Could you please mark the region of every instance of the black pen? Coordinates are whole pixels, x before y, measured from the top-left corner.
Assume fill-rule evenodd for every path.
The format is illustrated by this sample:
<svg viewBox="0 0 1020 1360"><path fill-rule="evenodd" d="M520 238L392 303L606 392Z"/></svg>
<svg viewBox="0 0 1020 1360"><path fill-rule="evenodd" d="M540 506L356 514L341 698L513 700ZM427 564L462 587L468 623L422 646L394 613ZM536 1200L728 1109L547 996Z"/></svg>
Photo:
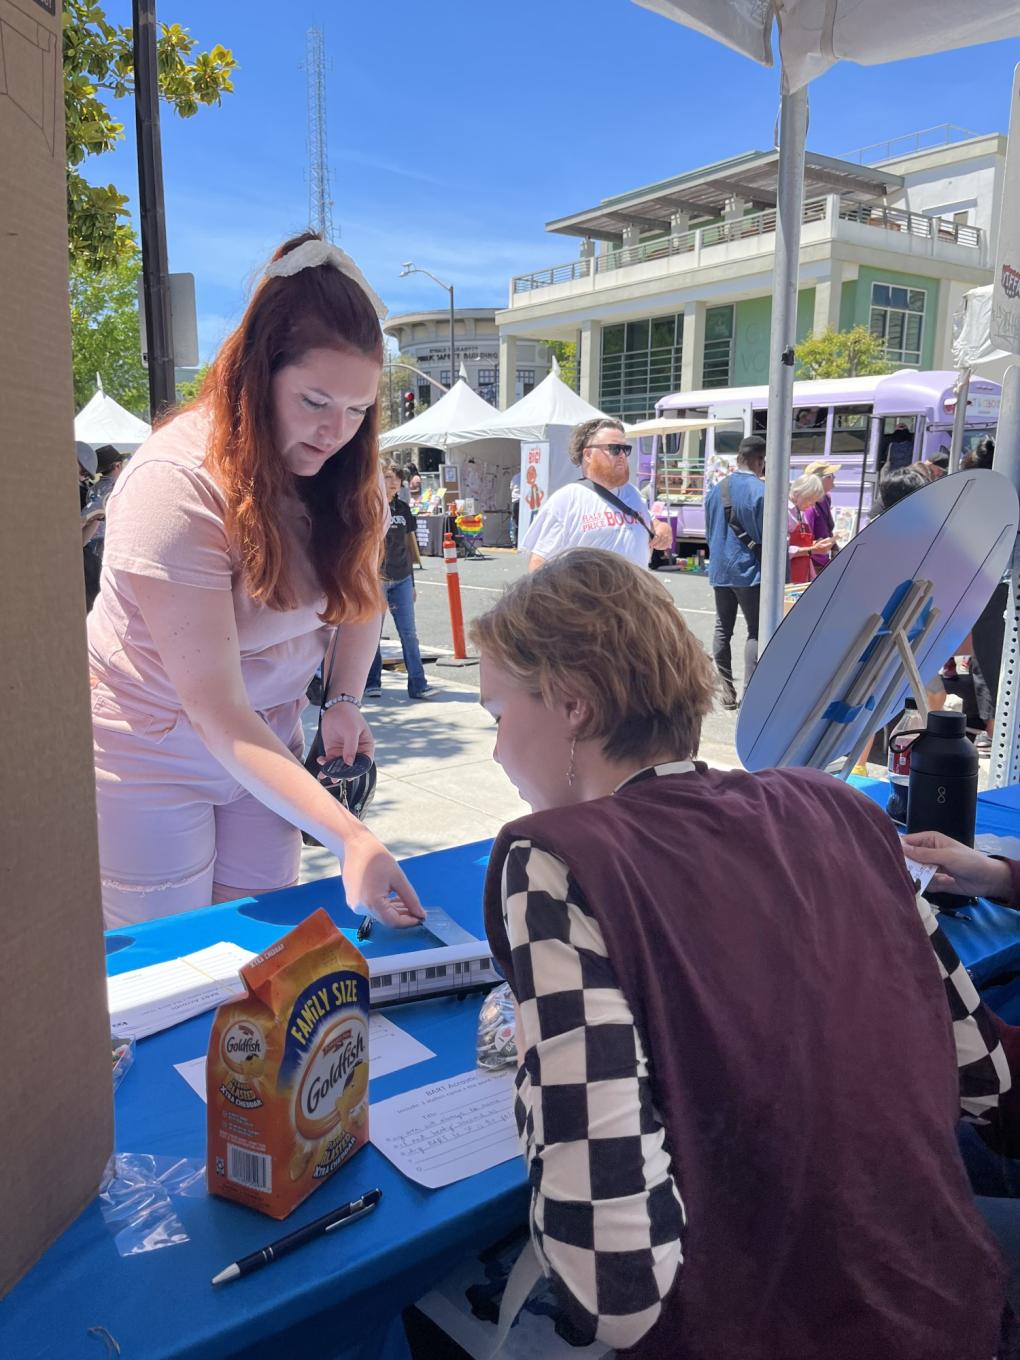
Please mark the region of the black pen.
<svg viewBox="0 0 1020 1360"><path fill-rule="evenodd" d="M373 1189L356 1200L338 1208L280 1239L228 1266L213 1278L211 1284L216 1285L250 1274L307 1242L354 1221L372 1211L381 1199L381 1189Z"/></svg>

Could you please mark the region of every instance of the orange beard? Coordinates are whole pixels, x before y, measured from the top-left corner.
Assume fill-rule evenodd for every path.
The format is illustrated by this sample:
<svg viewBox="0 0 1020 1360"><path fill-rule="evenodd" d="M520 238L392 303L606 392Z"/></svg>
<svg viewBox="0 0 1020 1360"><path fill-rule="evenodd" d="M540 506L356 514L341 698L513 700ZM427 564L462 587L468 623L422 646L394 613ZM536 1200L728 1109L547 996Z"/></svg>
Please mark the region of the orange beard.
<svg viewBox="0 0 1020 1360"><path fill-rule="evenodd" d="M594 448L588 454L588 474L589 478L610 489L615 489L624 485L629 479L629 460L608 455Z"/></svg>

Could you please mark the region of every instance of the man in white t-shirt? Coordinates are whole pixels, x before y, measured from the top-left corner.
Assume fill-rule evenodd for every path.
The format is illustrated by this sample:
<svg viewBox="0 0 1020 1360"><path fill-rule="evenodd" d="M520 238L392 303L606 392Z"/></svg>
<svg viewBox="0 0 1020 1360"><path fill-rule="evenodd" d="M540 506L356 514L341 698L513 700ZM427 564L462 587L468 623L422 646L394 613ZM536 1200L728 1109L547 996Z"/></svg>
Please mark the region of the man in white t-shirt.
<svg viewBox="0 0 1020 1360"><path fill-rule="evenodd" d="M624 426L618 421L600 416L577 426L571 435L569 459L580 468L581 477L612 493L627 508L621 509L599 495L598 491L581 479L559 489L547 499L525 535L522 546L530 551L529 571L570 548L581 546L611 550L640 566L647 566L652 548L668 549L672 543L669 525L660 522L650 525L647 506L629 480L628 460L633 445L622 440ZM654 529L654 538L650 538L649 529Z"/></svg>

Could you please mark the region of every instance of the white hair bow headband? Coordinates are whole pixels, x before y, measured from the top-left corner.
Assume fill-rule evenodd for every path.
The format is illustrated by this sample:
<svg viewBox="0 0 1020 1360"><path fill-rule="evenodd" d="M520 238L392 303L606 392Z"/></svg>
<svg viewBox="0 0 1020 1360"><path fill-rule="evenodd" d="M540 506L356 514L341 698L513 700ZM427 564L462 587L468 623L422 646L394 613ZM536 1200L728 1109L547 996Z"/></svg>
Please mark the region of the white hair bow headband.
<svg viewBox="0 0 1020 1360"><path fill-rule="evenodd" d="M388 309L369 284L352 258L339 247L319 239L311 239L269 264L265 272L265 277L290 277L304 269L326 265L330 265L356 283L366 295L380 320L387 316Z"/></svg>

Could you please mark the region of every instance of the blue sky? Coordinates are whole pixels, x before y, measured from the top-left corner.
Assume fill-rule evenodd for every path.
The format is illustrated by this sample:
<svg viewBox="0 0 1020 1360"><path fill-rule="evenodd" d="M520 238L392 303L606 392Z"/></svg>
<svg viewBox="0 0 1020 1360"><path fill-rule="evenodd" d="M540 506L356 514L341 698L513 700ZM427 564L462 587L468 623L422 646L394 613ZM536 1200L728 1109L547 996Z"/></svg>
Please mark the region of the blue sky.
<svg viewBox="0 0 1020 1360"><path fill-rule="evenodd" d="M422 275L399 280L401 262L411 260L455 284L458 306L504 305L510 275L576 257L576 241L544 233L544 222L594 204L598 199L753 148L769 148L778 104L777 74L625 0L376 0L373 4L267 0L158 0L158 18L188 27L203 48L222 41L239 61L233 96L185 121L164 110L162 129L170 267L196 274L201 350L207 358L239 315L254 277L275 245L307 224L305 33L316 23L326 32L329 146L337 236L394 312L443 307L445 295ZM949 121L980 132L1005 131L1013 66L1020 60L1020 42L1003 42L886 66L839 65L812 85L809 148L833 155ZM82 166L89 177L135 196L134 106L127 100L119 111L127 136L117 151ZM130 0L108 0L111 21L130 23Z"/></svg>

